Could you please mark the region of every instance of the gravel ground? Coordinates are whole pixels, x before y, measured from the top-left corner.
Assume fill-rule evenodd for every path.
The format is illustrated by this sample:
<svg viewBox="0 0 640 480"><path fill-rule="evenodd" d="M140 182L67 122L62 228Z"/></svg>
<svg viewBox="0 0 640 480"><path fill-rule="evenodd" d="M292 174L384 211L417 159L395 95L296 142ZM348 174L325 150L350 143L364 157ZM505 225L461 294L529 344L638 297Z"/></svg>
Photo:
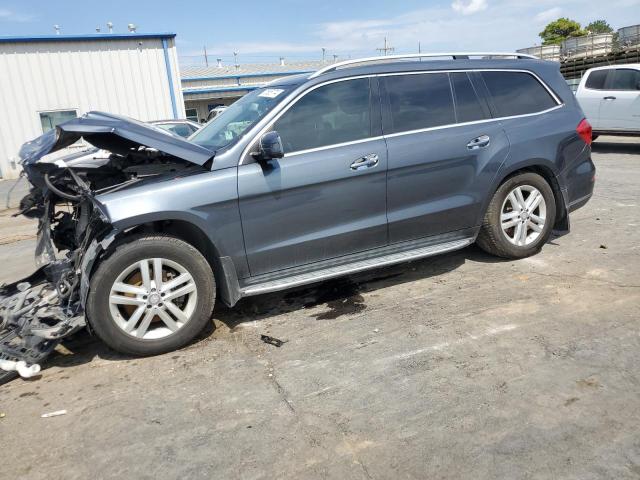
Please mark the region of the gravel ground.
<svg viewBox="0 0 640 480"><path fill-rule="evenodd" d="M600 137L593 151L598 172L595 196L588 205L571 215L572 234L552 241L536 257L514 262L492 258L474 247L455 253L291 291L244 299L232 311L219 304L214 315L216 329L181 351L153 358L129 359L115 354L84 332L61 347L38 380L16 380L0 388L0 427L3 477L24 479L147 478L195 478L486 479L640 479L640 141ZM33 269L34 224L0 214L0 281L11 281ZM281 348L260 342L261 333L287 341ZM40 419L42 413L66 409L67 415Z"/></svg>

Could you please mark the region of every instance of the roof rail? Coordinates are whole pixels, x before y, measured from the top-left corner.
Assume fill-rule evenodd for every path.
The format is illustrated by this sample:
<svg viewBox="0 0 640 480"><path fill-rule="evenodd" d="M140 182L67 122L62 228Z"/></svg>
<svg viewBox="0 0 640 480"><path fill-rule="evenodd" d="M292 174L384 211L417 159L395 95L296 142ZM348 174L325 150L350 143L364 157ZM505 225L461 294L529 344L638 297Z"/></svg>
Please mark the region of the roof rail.
<svg viewBox="0 0 640 480"><path fill-rule="evenodd" d="M454 59L467 59L472 56L493 57L514 57L520 59L538 59L537 56L515 52L460 52L458 53L426 53L379 56L348 60L332 64L317 70L308 77L310 79L315 78L323 74L336 70L341 67L350 65L387 60L418 58L451 57Z"/></svg>

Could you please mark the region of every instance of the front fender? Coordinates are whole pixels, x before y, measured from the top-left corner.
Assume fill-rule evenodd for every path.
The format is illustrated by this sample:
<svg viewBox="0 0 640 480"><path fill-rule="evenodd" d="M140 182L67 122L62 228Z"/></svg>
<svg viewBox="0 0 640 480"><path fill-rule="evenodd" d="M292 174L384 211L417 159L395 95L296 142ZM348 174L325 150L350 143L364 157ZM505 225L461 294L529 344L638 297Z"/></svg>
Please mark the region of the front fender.
<svg viewBox="0 0 640 480"><path fill-rule="evenodd" d="M236 267L239 279L249 275L245 252L238 204L237 185L237 168L227 168L174 179L161 181L98 196L97 200L102 205L114 227L122 231L147 223L171 220L190 223L202 231L220 256L230 257Z"/></svg>

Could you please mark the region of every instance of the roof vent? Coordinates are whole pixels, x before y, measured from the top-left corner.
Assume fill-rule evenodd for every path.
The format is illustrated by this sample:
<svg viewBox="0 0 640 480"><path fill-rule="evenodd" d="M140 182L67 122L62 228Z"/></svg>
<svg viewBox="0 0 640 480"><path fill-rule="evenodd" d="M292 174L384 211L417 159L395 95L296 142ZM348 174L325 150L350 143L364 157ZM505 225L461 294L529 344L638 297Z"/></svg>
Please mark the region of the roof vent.
<svg viewBox="0 0 640 480"><path fill-rule="evenodd" d="M222 60L221 58L217 58L217 67L219 68L223 68Z"/></svg>
<svg viewBox="0 0 640 480"><path fill-rule="evenodd" d="M60 35L61 34L60 30L60 26L56 24L56 25L53 26L53 27L55 31L56 35Z"/></svg>
<svg viewBox="0 0 640 480"><path fill-rule="evenodd" d="M128 25L128 29L130 33L136 33L137 27L135 24L131 23L129 24Z"/></svg>

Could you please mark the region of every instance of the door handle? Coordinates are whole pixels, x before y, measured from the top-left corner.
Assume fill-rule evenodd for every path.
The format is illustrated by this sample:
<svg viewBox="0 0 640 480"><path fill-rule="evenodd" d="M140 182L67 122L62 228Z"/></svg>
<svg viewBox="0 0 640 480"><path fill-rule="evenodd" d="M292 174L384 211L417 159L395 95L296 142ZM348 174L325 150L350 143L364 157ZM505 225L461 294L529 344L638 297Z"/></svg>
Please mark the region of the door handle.
<svg viewBox="0 0 640 480"><path fill-rule="evenodd" d="M362 169L375 167L379 162L379 158L377 154L373 153L362 157L354 161L350 166L351 169L356 171Z"/></svg>
<svg viewBox="0 0 640 480"><path fill-rule="evenodd" d="M470 150L475 150L477 149L486 147L490 145L490 137L487 135L482 135L478 137L477 137L472 140L467 144L467 148Z"/></svg>
<svg viewBox="0 0 640 480"><path fill-rule="evenodd" d="M614 100L617 98L614 96L607 96L602 98L605 100Z"/></svg>

